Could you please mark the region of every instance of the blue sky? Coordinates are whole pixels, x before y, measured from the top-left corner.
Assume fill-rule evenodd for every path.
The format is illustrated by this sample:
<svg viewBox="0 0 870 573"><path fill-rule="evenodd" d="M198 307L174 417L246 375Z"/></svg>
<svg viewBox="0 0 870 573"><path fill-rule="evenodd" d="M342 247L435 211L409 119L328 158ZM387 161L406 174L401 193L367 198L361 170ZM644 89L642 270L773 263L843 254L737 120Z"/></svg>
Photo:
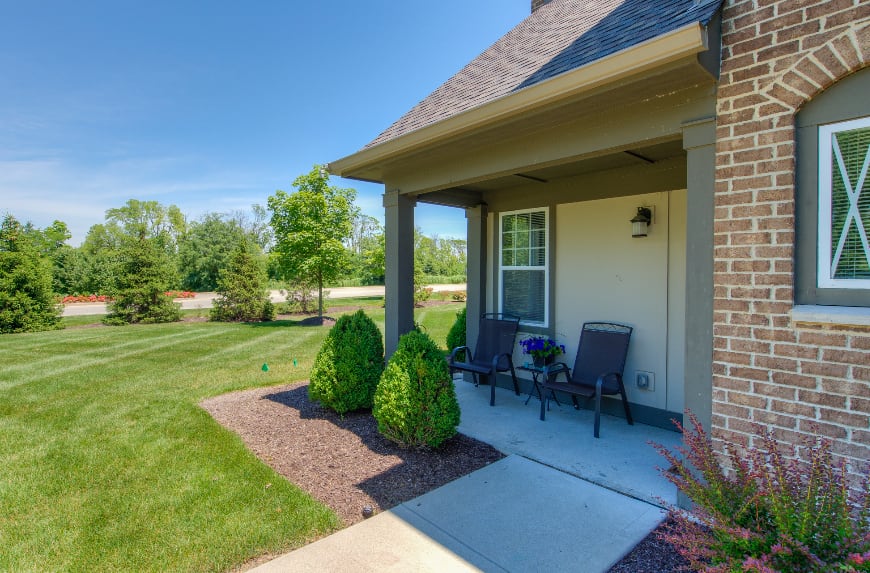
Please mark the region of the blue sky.
<svg viewBox="0 0 870 573"><path fill-rule="evenodd" d="M0 211L43 228L57 218L69 224L73 246L79 244L91 225L103 222L105 211L132 198L176 205L193 219L209 211L226 212L264 202L277 189L292 191L291 181L317 163L332 161L358 150L485 48L528 15L531 0L347 1L319 2L271 1L35 1L0 0ZM415 221L428 234L464 237L465 221L461 210L419 206ZM367 213L382 219L381 186L333 178L333 184L358 189L358 205Z"/></svg>

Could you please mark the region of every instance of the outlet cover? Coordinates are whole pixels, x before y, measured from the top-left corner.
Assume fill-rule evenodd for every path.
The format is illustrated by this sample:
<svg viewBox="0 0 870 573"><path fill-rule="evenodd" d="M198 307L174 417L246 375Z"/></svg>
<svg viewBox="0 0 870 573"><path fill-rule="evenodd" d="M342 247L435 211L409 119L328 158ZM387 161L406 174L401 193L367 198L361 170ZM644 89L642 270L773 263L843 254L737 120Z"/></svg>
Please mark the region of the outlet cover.
<svg viewBox="0 0 870 573"><path fill-rule="evenodd" d="M636 386L638 389L651 392L654 391L655 385L655 376L653 372L645 371L636 371Z"/></svg>

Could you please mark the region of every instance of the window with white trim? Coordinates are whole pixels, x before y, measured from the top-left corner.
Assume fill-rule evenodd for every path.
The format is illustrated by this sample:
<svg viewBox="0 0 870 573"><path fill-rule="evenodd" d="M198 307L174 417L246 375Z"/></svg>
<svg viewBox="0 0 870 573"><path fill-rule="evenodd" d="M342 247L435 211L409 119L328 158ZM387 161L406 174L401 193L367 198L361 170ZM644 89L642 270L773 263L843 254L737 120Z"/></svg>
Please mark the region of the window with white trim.
<svg viewBox="0 0 870 573"><path fill-rule="evenodd" d="M841 79L806 103L795 116L796 140L794 297L796 306L829 306L870 308L870 240L870 174L868 170L870 143L870 100L865 95L870 92L870 67Z"/></svg>
<svg viewBox="0 0 870 573"><path fill-rule="evenodd" d="M548 248L548 212L545 208L502 213L500 217L500 283L501 287L500 306L503 313L519 316L523 324L537 326L547 326L549 297Z"/></svg>
<svg viewBox="0 0 870 573"><path fill-rule="evenodd" d="M870 289L870 193L868 175L870 164L870 116L854 120L819 126L819 171L818 288L828 288Z"/></svg>

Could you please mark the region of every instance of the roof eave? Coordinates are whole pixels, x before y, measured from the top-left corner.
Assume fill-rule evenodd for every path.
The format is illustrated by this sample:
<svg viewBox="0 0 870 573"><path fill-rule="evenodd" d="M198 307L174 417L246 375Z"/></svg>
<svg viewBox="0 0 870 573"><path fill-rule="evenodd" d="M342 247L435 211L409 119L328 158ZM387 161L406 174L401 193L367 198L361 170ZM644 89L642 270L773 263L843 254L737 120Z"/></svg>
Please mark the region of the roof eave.
<svg viewBox="0 0 870 573"><path fill-rule="evenodd" d="M380 163L398 156L469 132L560 101L626 78L708 50L706 28L699 23L691 23L681 28L620 51L576 69L440 121L329 163L327 167L330 173L343 177L372 179L370 169Z"/></svg>

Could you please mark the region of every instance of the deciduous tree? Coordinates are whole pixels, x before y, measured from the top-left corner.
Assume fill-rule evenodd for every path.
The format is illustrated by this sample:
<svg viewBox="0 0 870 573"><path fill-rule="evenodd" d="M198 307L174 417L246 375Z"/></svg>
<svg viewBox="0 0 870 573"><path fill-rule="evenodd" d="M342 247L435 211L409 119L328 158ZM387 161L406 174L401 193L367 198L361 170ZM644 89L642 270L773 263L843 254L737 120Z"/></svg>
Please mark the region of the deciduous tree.
<svg viewBox="0 0 870 573"><path fill-rule="evenodd" d="M271 212L271 224L274 231L275 247L280 268L285 278L298 282L306 282L317 285L319 297L319 318L323 318L322 294L324 282L337 279L347 264L348 252L344 245L352 230L352 222L355 212L354 203L355 193L353 189L340 188L329 185L328 174L316 165L309 173L296 178L292 185L298 190L290 195L280 189L268 199L268 207Z"/></svg>

